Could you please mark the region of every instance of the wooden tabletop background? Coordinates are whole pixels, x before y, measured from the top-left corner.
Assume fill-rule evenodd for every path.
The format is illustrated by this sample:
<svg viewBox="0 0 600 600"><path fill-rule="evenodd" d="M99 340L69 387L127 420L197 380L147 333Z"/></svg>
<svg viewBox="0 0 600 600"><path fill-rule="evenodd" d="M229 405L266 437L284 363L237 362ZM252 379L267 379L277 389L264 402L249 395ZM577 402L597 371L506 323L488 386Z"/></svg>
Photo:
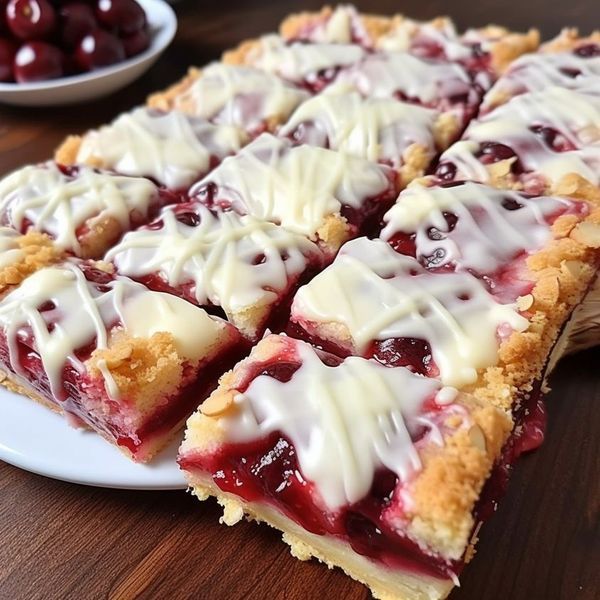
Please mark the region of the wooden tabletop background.
<svg viewBox="0 0 600 600"><path fill-rule="evenodd" d="M293 559L275 530L245 523L229 529L218 524L219 509L212 501L200 503L184 492L135 492L84 487L39 477L0 462L0 600L133 598L234 600L340 598L355 600L369 597L366 589L335 570ZM600 348L565 359L555 373L548 399L549 424L545 446L520 462L498 512L483 529L477 555L461 579L461 588L453 593L452 600L492 599L535 600L591 600L600 598L600 406ZM157 65L141 80L107 100L63 109L16 109L0 106L0 175L18 166L47 158L65 135L109 121L119 112L142 102L147 94L179 78L189 64L202 65L241 40L274 29L285 14L302 9L317 9L321 3L280 1L212 2L191 0L176 3L180 27L175 41ZM569 2L480 0L476 2L407 0L400 2L368 1L356 3L371 12L391 13L401 11L411 17L425 19L449 12L461 28L496 22L519 30L535 25L549 38L565 25L578 26L585 32L600 25L600 10L597 0L573 0Z"/></svg>

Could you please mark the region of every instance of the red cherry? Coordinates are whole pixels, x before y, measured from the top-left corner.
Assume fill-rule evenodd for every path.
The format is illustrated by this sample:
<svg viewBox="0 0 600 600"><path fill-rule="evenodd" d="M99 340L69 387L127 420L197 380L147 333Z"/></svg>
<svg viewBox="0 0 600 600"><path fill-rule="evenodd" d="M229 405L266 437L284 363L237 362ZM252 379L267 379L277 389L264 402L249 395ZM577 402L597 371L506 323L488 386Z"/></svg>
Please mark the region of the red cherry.
<svg viewBox="0 0 600 600"><path fill-rule="evenodd" d="M15 57L14 64L14 74L17 82L28 82L44 80L56 78L63 75L63 54L57 47L44 42L33 41L24 44L18 51Z"/></svg>
<svg viewBox="0 0 600 600"><path fill-rule="evenodd" d="M121 38L125 51L126 56L129 57L139 54L148 48L150 44L150 36L148 30L144 28L135 33Z"/></svg>
<svg viewBox="0 0 600 600"><path fill-rule="evenodd" d="M125 60L125 52L122 44L118 38L110 33L100 29L96 29L82 38L76 49L75 57L81 68L85 70L91 70L116 63Z"/></svg>
<svg viewBox="0 0 600 600"><path fill-rule="evenodd" d="M3 38L0 38L0 82L9 82L14 80L13 71L13 65L14 59L17 49L16 44L11 40Z"/></svg>
<svg viewBox="0 0 600 600"><path fill-rule="evenodd" d="M18 38L23 40L40 39L44 38L51 34L55 27L56 23L56 14L54 9L48 0L10 0L7 5L6 10L6 17L8 26L14 35Z"/></svg>
<svg viewBox="0 0 600 600"><path fill-rule="evenodd" d="M63 44L70 48L74 48L84 36L96 28L97 25L93 10L90 6L82 2L69 2L60 8L59 12L61 20L61 39Z"/></svg>
<svg viewBox="0 0 600 600"><path fill-rule="evenodd" d="M126 35L134 33L144 28L146 24L146 16L144 11L138 3L134 0L98 0L96 11L96 16L99 22L106 27Z"/></svg>
<svg viewBox="0 0 600 600"><path fill-rule="evenodd" d="M9 33L9 30L6 19L6 8L9 0L0 0L0 34L4 35L5 34Z"/></svg>

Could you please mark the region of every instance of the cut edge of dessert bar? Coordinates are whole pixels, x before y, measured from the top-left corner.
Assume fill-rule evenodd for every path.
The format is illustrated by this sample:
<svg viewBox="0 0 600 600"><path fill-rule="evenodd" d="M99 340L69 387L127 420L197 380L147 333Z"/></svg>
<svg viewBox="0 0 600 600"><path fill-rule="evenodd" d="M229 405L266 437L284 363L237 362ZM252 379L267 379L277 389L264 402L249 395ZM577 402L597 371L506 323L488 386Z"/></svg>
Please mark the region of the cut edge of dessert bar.
<svg viewBox="0 0 600 600"><path fill-rule="evenodd" d="M0 227L0 249L1 253L0 268L0 297L8 291L18 285L27 277L39 269L64 259L64 252L55 246L49 236L35 231L30 231L23 235L9 227Z"/></svg>
<svg viewBox="0 0 600 600"><path fill-rule="evenodd" d="M166 207L153 222L126 234L121 241L106 254L105 260L113 262L118 272L158 291L168 291L204 308L219 307L224 311L229 321L251 340L257 340L267 327L272 329L297 288L308 279L308 275L320 270L327 261L318 245L304 236L268 221L230 211L211 210L202 203L191 201Z"/></svg>
<svg viewBox="0 0 600 600"><path fill-rule="evenodd" d="M528 393L543 379L546 362L561 331L573 310L581 303L593 282L599 261L600 235L600 206L592 204L588 215L583 218L571 214L558 218L552 227L553 239L540 249L527 257L526 263L533 285L529 293L517 298L514 306L515 314L529 323L523 331L513 330L497 345L497 363L478 369L475 381L460 388L507 410L515 408L520 400L519 392ZM351 353L356 352L352 336L345 325L334 320L318 323L303 317L296 300L292 303L291 324L300 328L299 335L305 335L315 343L329 343L344 350L349 344ZM309 289L333 267L329 267L298 292L297 299ZM342 246L341 253L333 264L345 254Z"/></svg>
<svg viewBox="0 0 600 600"><path fill-rule="evenodd" d="M184 77L163 91L154 93L147 98L147 106L164 111L179 110L194 117L203 111L197 105L203 101L194 90L201 86L203 77L216 77L214 72L221 68L221 73L216 74L221 79L222 87L228 89L228 95L224 104L213 108L214 113L202 115L209 120L217 120L222 111L226 109L230 119L241 121L229 124L237 125L253 136L265 131L275 131L278 125L284 122L301 102L309 97L308 93L267 72L247 66L228 65L223 63L214 62L203 68L190 67ZM267 101L263 98L262 104L267 103L267 107L263 106L257 110L266 114L256 115L251 119L249 115L241 116L244 112L241 107L245 96L261 93L275 95ZM257 81L256 85L260 84L260 88L254 89L240 85L239 93L235 91L235 84L226 85L226 77L235 78L236 70L240 71L239 76L241 81L245 72L250 73L254 72L264 81ZM237 98L240 104L239 109L233 106Z"/></svg>
<svg viewBox="0 0 600 600"><path fill-rule="evenodd" d="M425 417L426 428L439 421L444 423L435 442L425 436L409 443L417 453L419 466L411 475L404 472L404 480L398 472L384 500L376 494L382 521L394 525L393 535L413 543L395 550L406 562L397 564L390 557L395 551L369 558L352 548L351 527L344 525L337 536L330 530L320 530L312 523L315 533L302 526L303 515L266 489L261 488L256 499L242 488L236 495L218 486L225 476L220 469L230 469L240 486L244 478L234 467L237 458L253 473L252 454L236 436L236 429L245 418L271 424L276 434L267 444L263 466L277 461L277 454L267 454L276 437L282 434L275 424L284 422L260 402L245 409L247 389L257 377L273 379L267 369L297 361L300 369L309 358L328 356L305 342L284 336L271 335L263 339L253 350L250 356L221 378L220 386L189 419L179 461L195 495L202 500L214 495L225 510L222 522L232 526L245 516L258 521L264 521L282 531L293 555L303 560L315 557L330 566L339 566L350 576L367 585L377 598L444 598L456 583L462 562L471 559L476 521L473 513L483 486L513 425L505 413L484 402L441 386L439 382L416 375L401 367L385 367L374 361L353 357L332 363L325 358L316 358L334 372L334 387L345 374L334 370L348 361L353 363L351 376L360 378L359 369L366 378L371 370L408 378L407 386L380 387L381 398L406 390L413 382L432 387L438 417ZM324 499L324 487L303 475L300 457L295 476L302 486L308 483L310 508L329 511L322 518L333 522L367 497L372 497L374 489L362 482L353 500L332 509ZM419 571L419 560L426 560L434 556L446 565ZM295 391L310 401L309 386L297 384ZM342 405L366 402L364 393L360 399L344 397ZM326 386L326 376L318 376L316 385ZM298 455L298 449L290 439L291 456ZM366 475L376 481L379 473L376 469ZM295 371L277 382L294 380ZM221 464L217 453L224 448L226 455ZM291 401L284 388L281 402ZM295 418L305 419L306 412L297 412ZM329 388L333 398L341 388ZM370 449L375 437L369 437L366 443ZM276 413L281 416L284 406L280 403ZM342 454L351 450L340 444ZM374 429L384 428L380 419ZM201 466L203 456L210 464ZM368 408L375 414L382 408ZM326 427L320 420L314 427ZM286 486L280 485L275 492L281 492ZM395 447L400 454L407 448ZM423 402L417 411L425 410ZM399 511L394 517L393 506Z"/></svg>
<svg viewBox="0 0 600 600"><path fill-rule="evenodd" d="M72 426L91 428L136 462L147 462L181 430L186 418L213 389L219 376L244 354L245 345L236 329L226 321L210 316L202 309L172 295L152 291L127 278L114 275L110 264L68 259L36 271L0 300L2 385L64 415Z"/></svg>

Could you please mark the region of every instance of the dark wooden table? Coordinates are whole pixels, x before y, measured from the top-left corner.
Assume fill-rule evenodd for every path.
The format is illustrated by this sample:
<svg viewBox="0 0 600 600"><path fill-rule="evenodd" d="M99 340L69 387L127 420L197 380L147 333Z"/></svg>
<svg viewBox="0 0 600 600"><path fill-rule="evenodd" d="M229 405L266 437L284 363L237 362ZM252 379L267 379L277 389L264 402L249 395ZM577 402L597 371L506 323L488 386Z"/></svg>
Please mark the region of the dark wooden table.
<svg viewBox="0 0 600 600"><path fill-rule="evenodd" d="M0 600L49 599L209 598L216 600L279 598L367 598L367 591L337 571L293 559L275 531L245 523L228 530L217 523L220 512L214 502L199 503L185 492L135 492L99 489L69 484L30 474L0 462ZM589 600L600 598L600 348L563 360L552 380L553 391L548 398L549 424L545 446L520 462L505 498L494 518L484 527L476 559L467 569L452 599ZM157 65L143 79L107 100L65 109L0 109L0 174L23 164L47 158L65 135L111 120L116 113L143 101L146 94L179 78L190 63L203 64L242 39L273 29L287 12L318 7L319 2L259 1L217 3L192 0L176 4L181 23L176 41ZM358 2L366 11L390 13L399 10L417 18L428 18L449 11L461 27L482 25L493 20L518 30L537 25L548 38L566 24L580 26L584 32L600 24L598 0L575 0L551 5L543 0L456 2L406 0L402 2Z"/></svg>

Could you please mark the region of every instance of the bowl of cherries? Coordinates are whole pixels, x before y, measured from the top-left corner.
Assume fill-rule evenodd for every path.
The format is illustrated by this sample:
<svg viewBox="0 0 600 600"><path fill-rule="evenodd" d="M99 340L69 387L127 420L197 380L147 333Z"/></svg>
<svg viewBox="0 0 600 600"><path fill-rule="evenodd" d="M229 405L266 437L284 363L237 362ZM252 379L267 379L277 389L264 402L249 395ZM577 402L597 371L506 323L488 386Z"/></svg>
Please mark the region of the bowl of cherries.
<svg viewBox="0 0 600 600"><path fill-rule="evenodd" d="M144 73L157 59L173 38L177 25L174 11L162 0L0 0L0 101L16 105L41 106L72 104L102 97L127 85Z"/></svg>

